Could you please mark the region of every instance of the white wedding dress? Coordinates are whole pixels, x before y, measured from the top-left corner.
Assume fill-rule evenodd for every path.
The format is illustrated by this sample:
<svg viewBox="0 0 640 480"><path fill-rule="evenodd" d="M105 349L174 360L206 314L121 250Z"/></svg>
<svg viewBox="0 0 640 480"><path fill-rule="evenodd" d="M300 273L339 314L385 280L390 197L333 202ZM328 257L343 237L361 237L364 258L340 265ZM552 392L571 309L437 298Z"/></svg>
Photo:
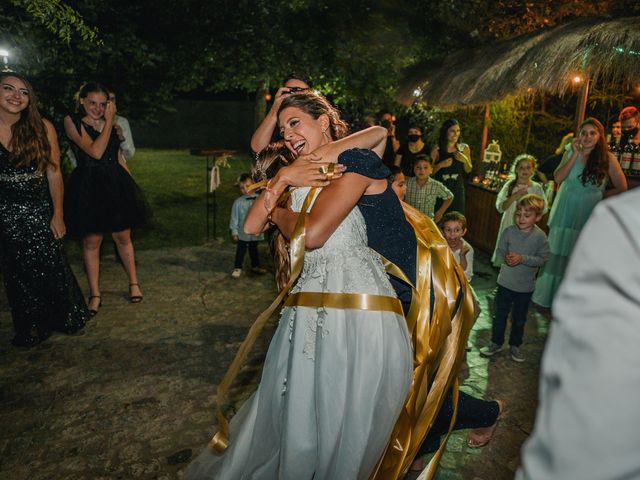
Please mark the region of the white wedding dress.
<svg viewBox="0 0 640 480"><path fill-rule="evenodd" d="M230 446L222 456L208 448L188 467L188 480L247 480L252 479L277 480L351 480L368 478L384 450L396 420L404 404L412 378L413 355L405 318L392 312L299 307L285 307L266 357L260 384L230 423ZM367 246L366 227L359 209L354 208L322 248L306 252L303 270L292 291L359 293L395 296L378 254ZM299 188L292 193L292 209L299 211L309 188Z"/></svg>

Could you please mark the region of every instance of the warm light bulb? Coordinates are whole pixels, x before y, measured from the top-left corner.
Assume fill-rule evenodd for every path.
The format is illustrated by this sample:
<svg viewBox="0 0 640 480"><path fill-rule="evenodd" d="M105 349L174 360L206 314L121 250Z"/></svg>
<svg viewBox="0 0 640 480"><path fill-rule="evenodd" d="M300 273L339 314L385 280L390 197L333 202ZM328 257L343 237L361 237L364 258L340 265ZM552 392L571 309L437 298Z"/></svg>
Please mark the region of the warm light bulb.
<svg viewBox="0 0 640 480"><path fill-rule="evenodd" d="M273 96L269 93L266 93L264 97L266 101L270 101L272 97Z"/></svg>
<svg viewBox="0 0 640 480"><path fill-rule="evenodd" d="M575 75L572 80L575 84L581 83L583 79L582 76L578 75Z"/></svg>

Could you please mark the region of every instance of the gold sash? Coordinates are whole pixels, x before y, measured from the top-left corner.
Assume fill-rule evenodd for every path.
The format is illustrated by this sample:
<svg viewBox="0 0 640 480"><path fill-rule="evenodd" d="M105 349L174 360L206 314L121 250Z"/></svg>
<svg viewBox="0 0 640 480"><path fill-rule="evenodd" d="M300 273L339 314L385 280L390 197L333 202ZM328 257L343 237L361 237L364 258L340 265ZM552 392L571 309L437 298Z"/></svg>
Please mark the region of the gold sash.
<svg viewBox="0 0 640 480"><path fill-rule="evenodd" d="M434 222L403 202L405 217L413 227L417 237L417 279L407 320L414 347L414 367L413 382L405 405L397 421L385 452L370 479L375 480L394 480L403 478L406 474L440 409L448 389L453 388L454 413L447 436L426 468L426 479L432 479L456 418L458 391L457 374L465 353L468 336L477 315L477 307L473 293L462 268L458 265ZM397 266L385 260L387 272L412 285ZM435 299L433 312L430 303L431 290Z"/></svg>

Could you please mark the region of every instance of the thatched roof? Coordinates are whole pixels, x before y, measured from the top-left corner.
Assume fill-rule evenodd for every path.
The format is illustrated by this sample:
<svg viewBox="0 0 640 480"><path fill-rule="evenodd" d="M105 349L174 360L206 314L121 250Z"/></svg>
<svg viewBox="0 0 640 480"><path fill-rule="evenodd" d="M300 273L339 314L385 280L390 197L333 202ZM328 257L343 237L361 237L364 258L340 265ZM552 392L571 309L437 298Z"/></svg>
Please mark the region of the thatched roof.
<svg viewBox="0 0 640 480"><path fill-rule="evenodd" d="M599 85L640 82L640 17L608 18L597 17L580 19L501 42L454 53L448 57L440 65L428 64L418 65L409 72L399 91L398 99L404 103L410 103L417 98L413 95L415 89L420 88L422 92L421 98L429 104L443 106L481 104L502 98L509 94L523 93L531 89L544 91L555 94L564 94L571 86L570 78L583 71Z"/></svg>

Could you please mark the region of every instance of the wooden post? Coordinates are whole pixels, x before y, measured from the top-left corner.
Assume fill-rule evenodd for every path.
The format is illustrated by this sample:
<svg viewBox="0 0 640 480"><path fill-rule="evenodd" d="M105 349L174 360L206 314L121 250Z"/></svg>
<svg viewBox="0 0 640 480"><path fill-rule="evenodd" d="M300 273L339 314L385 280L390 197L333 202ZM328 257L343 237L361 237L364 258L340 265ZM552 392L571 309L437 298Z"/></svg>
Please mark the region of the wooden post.
<svg viewBox="0 0 640 480"><path fill-rule="evenodd" d="M578 129L580 125L585 119L587 102L589 93L590 85L590 79L586 77L581 88L576 107L576 111L574 125L574 133L577 137L578 133Z"/></svg>
<svg viewBox="0 0 640 480"><path fill-rule="evenodd" d="M267 109L267 104L265 96L268 92L268 82L264 81L256 90L256 93L254 115L254 130L258 127L264 119L266 115Z"/></svg>
<svg viewBox="0 0 640 480"><path fill-rule="evenodd" d="M478 159L475 163L473 167L473 174L475 175L479 174L479 170L488 141L488 130L490 122L490 102L485 105L482 134L480 154Z"/></svg>

